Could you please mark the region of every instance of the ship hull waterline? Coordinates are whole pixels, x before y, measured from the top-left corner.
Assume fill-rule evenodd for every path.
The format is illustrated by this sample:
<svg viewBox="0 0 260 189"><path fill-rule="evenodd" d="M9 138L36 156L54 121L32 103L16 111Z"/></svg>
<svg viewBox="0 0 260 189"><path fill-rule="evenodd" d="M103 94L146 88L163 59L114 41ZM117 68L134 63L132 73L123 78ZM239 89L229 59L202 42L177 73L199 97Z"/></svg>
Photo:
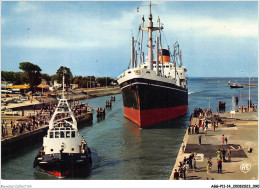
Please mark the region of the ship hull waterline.
<svg viewBox="0 0 260 189"><path fill-rule="evenodd" d="M186 114L188 106L188 90L177 86L173 84L167 83L158 82L154 80L138 79L132 79L120 85L123 98L124 108L124 116L135 123L141 128L149 127L154 124L176 118Z"/></svg>

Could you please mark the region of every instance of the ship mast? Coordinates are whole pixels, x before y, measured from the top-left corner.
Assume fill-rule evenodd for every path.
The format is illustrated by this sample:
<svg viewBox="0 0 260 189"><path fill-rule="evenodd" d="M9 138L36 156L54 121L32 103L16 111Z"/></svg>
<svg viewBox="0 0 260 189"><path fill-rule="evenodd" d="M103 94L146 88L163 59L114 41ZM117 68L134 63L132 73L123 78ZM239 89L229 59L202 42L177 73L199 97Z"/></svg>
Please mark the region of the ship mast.
<svg viewBox="0 0 260 189"><path fill-rule="evenodd" d="M148 59L149 69L152 70L153 70L153 47L152 36L152 32L157 30L161 30L164 28L162 27L153 27L152 17L151 6L151 0L150 3L150 12L148 24L146 28L141 28L141 30L146 31L148 31L149 42L148 45Z"/></svg>

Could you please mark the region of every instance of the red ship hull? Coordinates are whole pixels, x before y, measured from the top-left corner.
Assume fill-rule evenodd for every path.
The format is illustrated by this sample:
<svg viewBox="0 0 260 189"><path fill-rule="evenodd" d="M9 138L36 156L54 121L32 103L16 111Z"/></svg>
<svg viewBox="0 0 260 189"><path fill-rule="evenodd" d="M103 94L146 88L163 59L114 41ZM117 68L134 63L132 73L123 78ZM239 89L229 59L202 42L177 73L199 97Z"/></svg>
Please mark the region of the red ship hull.
<svg viewBox="0 0 260 189"><path fill-rule="evenodd" d="M169 108L152 109L148 110L139 110L132 108L124 107L124 116L135 123L141 128L143 128L160 122L176 118L186 114L187 112L187 105L182 105L184 106L180 106Z"/></svg>
<svg viewBox="0 0 260 189"><path fill-rule="evenodd" d="M154 80L150 80L141 78L129 80L121 84L120 85L122 93L124 106L124 116L135 123L142 128L150 126L158 123L176 118L181 116L187 113L188 103L188 90L169 83L159 82Z"/></svg>

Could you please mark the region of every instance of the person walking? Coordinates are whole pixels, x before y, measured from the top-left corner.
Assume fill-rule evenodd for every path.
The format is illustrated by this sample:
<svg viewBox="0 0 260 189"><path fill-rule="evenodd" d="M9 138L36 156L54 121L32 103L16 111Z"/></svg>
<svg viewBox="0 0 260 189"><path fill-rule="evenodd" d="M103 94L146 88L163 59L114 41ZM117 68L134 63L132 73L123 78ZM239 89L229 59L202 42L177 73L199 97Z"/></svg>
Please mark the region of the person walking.
<svg viewBox="0 0 260 189"><path fill-rule="evenodd" d="M179 172L178 174L177 169L175 169L174 176L174 180L179 180Z"/></svg>
<svg viewBox="0 0 260 189"><path fill-rule="evenodd" d="M193 158L193 163L192 161L193 165L194 171L195 172L197 168L196 165L196 160L197 159Z"/></svg>
<svg viewBox="0 0 260 189"><path fill-rule="evenodd" d="M189 172L189 165L188 162L185 164L185 168L187 173ZM188 160L189 161L189 160Z"/></svg>
<svg viewBox="0 0 260 189"><path fill-rule="evenodd" d="M207 128L205 126L204 131L206 137L207 135Z"/></svg>
<svg viewBox="0 0 260 189"><path fill-rule="evenodd" d="M229 147L227 152L228 156L228 160L230 163L231 159L231 149Z"/></svg>
<svg viewBox="0 0 260 189"><path fill-rule="evenodd" d="M216 126L215 122L213 122L214 131L215 133Z"/></svg>
<svg viewBox="0 0 260 189"><path fill-rule="evenodd" d="M222 162L220 158L218 158L217 161L218 169L218 173L222 174Z"/></svg>
<svg viewBox="0 0 260 189"><path fill-rule="evenodd" d="M182 167L179 167L179 180L182 180L183 176L182 169Z"/></svg>
<svg viewBox="0 0 260 189"><path fill-rule="evenodd" d="M201 136L201 133L198 137L199 141L199 145L201 145L202 134Z"/></svg>
<svg viewBox="0 0 260 189"><path fill-rule="evenodd" d="M191 133L191 126L189 126L188 129L188 135L192 134Z"/></svg>
<svg viewBox="0 0 260 189"><path fill-rule="evenodd" d="M210 168L209 159L207 159L207 173L210 173Z"/></svg>
<svg viewBox="0 0 260 189"><path fill-rule="evenodd" d="M223 147L222 149L221 153L222 151L222 156L223 162L226 162L225 155L226 155L226 151Z"/></svg>
<svg viewBox="0 0 260 189"><path fill-rule="evenodd" d="M182 174L185 181L186 179L186 165L184 164L181 170L182 170Z"/></svg>
<svg viewBox="0 0 260 189"><path fill-rule="evenodd" d="M183 141L182 142L181 148L183 153L184 153L185 149L185 145Z"/></svg>
<svg viewBox="0 0 260 189"><path fill-rule="evenodd" d="M221 158L221 150L219 148L217 152L216 151L217 155L217 158Z"/></svg>
<svg viewBox="0 0 260 189"><path fill-rule="evenodd" d="M225 138L225 142L227 146L227 144L228 140L226 136Z"/></svg>
<svg viewBox="0 0 260 189"><path fill-rule="evenodd" d="M210 172L212 172L212 160L210 156L209 161L210 168L209 166L210 169Z"/></svg>
<svg viewBox="0 0 260 189"><path fill-rule="evenodd" d="M192 164L192 160L193 158L191 154L188 159L189 161L189 168L192 169L193 168Z"/></svg>
<svg viewBox="0 0 260 189"><path fill-rule="evenodd" d="M225 138L223 134L221 138L222 144L223 146L224 144L224 140Z"/></svg>

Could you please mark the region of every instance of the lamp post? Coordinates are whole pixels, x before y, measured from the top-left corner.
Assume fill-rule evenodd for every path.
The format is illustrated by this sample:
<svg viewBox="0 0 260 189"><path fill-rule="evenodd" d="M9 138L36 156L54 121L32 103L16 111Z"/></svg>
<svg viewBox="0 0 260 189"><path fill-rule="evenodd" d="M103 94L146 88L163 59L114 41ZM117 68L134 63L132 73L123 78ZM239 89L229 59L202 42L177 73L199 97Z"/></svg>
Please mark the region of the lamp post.
<svg viewBox="0 0 260 189"><path fill-rule="evenodd" d="M250 84L251 76L257 72L254 72L250 75L245 71L242 70L241 72L243 72L247 74L249 78L249 100L248 104L249 108L249 113L250 111L250 107L251 109L250 104L251 106L250 99L251 101L250 96Z"/></svg>

